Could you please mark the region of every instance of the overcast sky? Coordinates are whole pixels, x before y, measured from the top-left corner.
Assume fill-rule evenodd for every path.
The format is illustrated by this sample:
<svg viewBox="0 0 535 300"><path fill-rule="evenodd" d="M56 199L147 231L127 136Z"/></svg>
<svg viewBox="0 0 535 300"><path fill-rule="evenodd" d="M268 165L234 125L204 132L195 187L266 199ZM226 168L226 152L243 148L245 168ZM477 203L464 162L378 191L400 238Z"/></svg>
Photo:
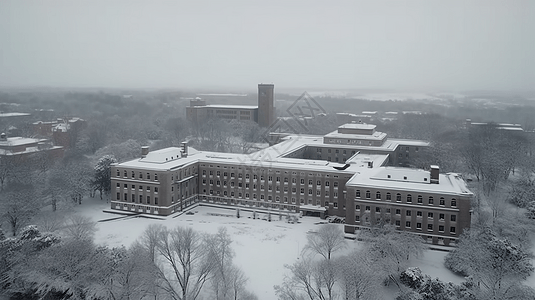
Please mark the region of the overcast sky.
<svg viewBox="0 0 535 300"><path fill-rule="evenodd" d="M209 0L185 1L125 0L57 1L1 0L0 5L0 86L110 87L129 88L255 88L258 82L272 82L280 88L358 89L365 88L386 88L416 90L440 89L445 90L481 89L506 90L533 90L535 85L535 1L463 1L383 1L249 0L235 1Z"/></svg>

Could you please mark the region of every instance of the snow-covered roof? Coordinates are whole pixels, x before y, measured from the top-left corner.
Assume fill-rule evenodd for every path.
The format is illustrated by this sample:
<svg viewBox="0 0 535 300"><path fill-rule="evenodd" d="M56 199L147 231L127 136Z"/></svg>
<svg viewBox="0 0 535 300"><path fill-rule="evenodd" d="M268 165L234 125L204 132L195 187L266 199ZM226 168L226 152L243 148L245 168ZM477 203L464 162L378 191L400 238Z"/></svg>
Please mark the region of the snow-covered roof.
<svg viewBox="0 0 535 300"><path fill-rule="evenodd" d="M14 112L12 113L0 113L0 117L8 117L25 116L29 116L32 114L26 113L18 113Z"/></svg>
<svg viewBox="0 0 535 300"><path fill-rule="evenodd" d="M376 127L377 126L372 124L358 123L346 123L348 124L344 124L338 127L340 129L353 129L370 130L374 130Z"/></svg>
<svg viewBox="0 0 535 300"><path fill-rule="evenodd" d="M391 142L399 144L397 145L410 146L420 146L425 147L429 146L429 142L424 141L420 140L402 139L389 139Z"/></svg>
<svg viewBox="0 0 535 300"><path fill-rule="evenodd" d="M0 155L9 156L19 155L24 154L33 153L41 151L43 151L43 149L41 149L37 146L33 146L31 147L26 147L25 151L14 152L10 150L2 149L0 149ZM51 147L44 150L50 150L59 149L63 148L63 146L55 146Z"/></svg>
<svg viewBox="0 0 535 300"><path fill-rule="evenodd" d="M47 140L45 139L39 139L20 137L8 137L6 141L0 141L0 146L15 146L28 145L40 142L43 142Z"/></svg>
<svg viewBox="0 0 535 300"><path fill-rule="evenodd" d="M258 109L258 106L250 105L216 105L212 104L212 105L201 106L201 107L205 107L219 109Z"/></svg>
<svg viewBox="0 0 535 300"><path fill-rule="evenodd" d="M435 193L459 195L472 195L465 182L460 175L455 173L439 174L439 183L430 183L430 172L426 170L394 167L380 167L371 169L364 169L356 174L347 182L346 186L366 188L373 188L388 189L398 191L412 191L422 193Z"/></svg>
<svg viewBox="0 0 535 300"><path fill-rule="evenodd" d="M371 141L382 140L387 137L386 133L380 132L374 132L374 133L370 135L366 134L357 134L339 133L338 131L334 131L325 135L325 138L335 138L350 139L369 140Z"/></svg>

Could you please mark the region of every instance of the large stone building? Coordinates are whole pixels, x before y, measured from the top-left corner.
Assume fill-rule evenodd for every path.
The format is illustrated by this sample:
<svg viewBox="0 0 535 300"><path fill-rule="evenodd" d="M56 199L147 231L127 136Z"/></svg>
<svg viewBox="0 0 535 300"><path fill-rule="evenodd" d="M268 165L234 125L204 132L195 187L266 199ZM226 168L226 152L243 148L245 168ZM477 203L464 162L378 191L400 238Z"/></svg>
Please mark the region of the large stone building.
<svg viewBox="0 0 535 300"><path fill-rule="evenodd" d="M64 148L61 146L52 146L47 139L40 139L20 137L9 137L4 133L0 133L0 157L3 157L15 159L17 162L22 161L34 154L43 153L48 155L52 159L62 158L64 153Z"/></svg>
<svg viewBox="0 0 535 300"><path fill-rule="evenodd" d="M190 101L190 106L186 107L186 116L189 121L198 124L208 118L219 118L228 120L251 121L257 122L261 127L267 127L271 125L274 120L274 84L258 84L258 106L248 105L233 105L207 104L205 100L198 98Z"/></svg>
<svg viewBox="0 0 535 300"><path fill-rule="evenodd" d="M200 202L231 206L249 210L295 212L320 217L337 216L345 219L345 232L351 233L360 228L383 222L395 224L398 228L419 234L433 242L447 245L458 238L464 229L470 227L470 201L472 194L458 174L439 174L439 168L434 166L428 171L395 167L417 156L429 144L425 141L389 139L385 133L377 132L374 125L353 123L340 126L337 130L323 136L288 135L281 138L279 143L251 154L236 154L198 151L184 144L182 148L168 148L151 152L143 147L141 158L112 166L112 194L111 209L123 212L168 215L182 211L193 204Z"/></svg>
<svg viewBox="0 0 535 300"><path fill-rule="evenodd" d="M67 149L68 148L74 147L77 140L79 133L88 126L85 120L76 117L74 118L59 118L54 121L38 121L33 123L32 127L34 135L41 137L51 137L53 142L55 146L61 146Z"/></svg>

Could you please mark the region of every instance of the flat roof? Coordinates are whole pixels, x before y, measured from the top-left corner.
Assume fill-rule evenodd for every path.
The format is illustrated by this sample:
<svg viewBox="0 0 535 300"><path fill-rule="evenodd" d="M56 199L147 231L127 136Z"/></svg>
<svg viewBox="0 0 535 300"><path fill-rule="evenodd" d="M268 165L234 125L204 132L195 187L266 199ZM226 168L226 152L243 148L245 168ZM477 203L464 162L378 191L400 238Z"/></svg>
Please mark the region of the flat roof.
<svg viewBox="0 0 535 300"><path fill-rule="evenodd" d="M430 172L425 170L417 169L393 167L378 167L380 168L366 169L356 174L347 182L346 186L360 187L365 188L372 188L389 189L397 191L405 191L423 193L437 193L457 195L472 195L472 192L467 188L466 184L460 175L455 173L439 174L439 183L430 183Z"/></svg>
<svg viewBox="0 0 535 300"><path fill-rule="evenodd" d="M357 129L372 130L376 128L376 125L371 124L359 123L346 123L348 124L344 124L338 127L340 129Z"/></svg>
<svg viewBox="0 0 535 300"><path fill-rule="evenodd" d="M334 131L330 133L329 133L324 136L326 138L335 138L350 139L371 140L382 140L387 136L386 133L380 132L374 132L374 133L370 135L366 134L357 134L339 133L338 131Z"/></svg>
<svg viewBox="0 0 535 300"><path fill-rule="evenodd" d="M201 107L216 108L223 109L258 109L258 106L250 105L228 105L210 104L212 105L199 106Z"/></svg>
<svg viewBox="0 0 535 300"><path fill-rule="evenodd" d="M0 145L3 146L15 146L26 145L46 141L46 139L39 139L20 137L8 137L6 141L0 141Z"/></svg>
<svg viewBox="0 0 535 300"><path fill-rule="evenodd" d="M32 114L28 113L18 113L14 112L12 113L0 113L0 117L8 117L25 116L29 116Z"/></svg>

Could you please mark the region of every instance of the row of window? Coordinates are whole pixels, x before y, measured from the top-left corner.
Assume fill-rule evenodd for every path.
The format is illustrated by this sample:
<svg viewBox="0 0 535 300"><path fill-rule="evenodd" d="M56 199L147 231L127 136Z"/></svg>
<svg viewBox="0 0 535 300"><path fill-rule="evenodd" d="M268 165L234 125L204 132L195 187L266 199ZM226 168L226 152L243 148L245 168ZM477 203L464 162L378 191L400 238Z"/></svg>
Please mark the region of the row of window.
<svg viewBox="0 0 535 300"><path fill-rule="evenodd" d="M150 186L146 186L146 191L149 192L151 191L151 187ZM159 189L158 187L154 187L154 192L157 193L158 193ZM139 185L138 188L141 192L143 190L143 186L141 185ZM126 189L128 188L128 184L123 184L123 188ZM136 185L131 185L131 189L134 190L136 189ZM117 183L116 186L118 188L120 188L120 183Z"/></svg>
<svg viewBox="0 0 535 300"><path fill-rule="evenodd" d="M322 153L322 148L316 148L316 152L318 153ZM335 149L335 153L338 154L340 153L340 150L339 149ZM345 156L347 154L347 150L342 150L342 152ZM351 151L351 155L353 155L357 153L355 152L357 151L353 150ZM327 152L330 153L332 152L332 149L327 149Z"/></svg>
<svg viewBox="0 0 535 300"><path fill-rule="evenodd" d="M289 210L294 211L296 210L296 206L283 204L279 204L260 202L255 201L239 200L225 198L215 197L204 197L203 200L206 201L213 203L227 203L248 206L262 207L278 209L285 209Z"/></svg>
<svg viewBox="0 0 535 300"><path fill-rule="evenodd" d="M427 216L430 220L434 218L434 214L433 212L429 212L428 211ZM375 207L375 212L378 213L384 212L383 211L381 207ZM457 221L456 220L456 215L452 214L451 216L450 214L450 220L453 222ZM439 220L444 220L445 218L445 214L443 213L439 213ZM419 217L423 217L423 212L421 211L416 211L416 216ZM405 213L406 216L412 216L412 211L410 210L406 210ZM390 214L391 212L391 208L385 208L384 211L385 213ZM401 215L401 209L395 209L395 214L397 215ZM370 212L371 210L370 206L365 206L365 210L366 212ZM356 211L360 211L361 208L360 205L356 205Z"/></svg>
<svg viewBox="0 0 535 300"><path fill-rule="evenodd" d="M136 197L138 201L137 203L144 204L151 204L158 205L158 197L154 197L154 203L151 203L151 196L146 196L145 200L147 201L145 203L143 195L138 195L138 198L135 194L131 194L131 199L130 201L136 203ZM121 199L121 193L117 192L116 196L116 200L118 200L129 201L128 198L128 194L126 193L122 194L124 195L123 199Z"/></svg>
<svg viewBox="0 0 535 300"><path fill-rule="evenodd" d="M289 183L289 177L282 178L284 183ZM281 176L276 176L275 179L276 182L281 182ZM292 184L296 184L298 179L292 178L291 180ZM260 174L260 180L265 182L265 176ZM272 182L274 177L272 176L268 176L268 182ZM317 180L315 185L322 185L322 180ZM253 174L253 180L257 180L259 175ZM221 177L221 171L216 171L216 176ZM235 178L235 173L230 173L230 178L233 179ZM313 180L309 178L308 183L309 185L313 185ZM333 182L333 187L338 187L338 182L337 181ZM228 177L228 172L223 172L223 176L224 178ZM215 171L209 171L209 176L213 176ZM250 174L245 174L245 179L250 179ZM305 184L305 179L300 179L300 184ZM242 173L238 173L238 179L242 179ZM330 186L330 182L326 181L324 186ZM203 176L205 176L207 172L204 169L202 172ZM210 184L214 184L212 180L210 180Z"/></svg>
<svg viewBox="0 0 535 300"><path fill-rule="evenodd" d="M268 185L267 190L271 191L275 190L277 192L281 192L281 187L277 185L274 190L272 185ZM297 194L297 188L293 187L291 189L292 194ZM289 187L285 186L282 190L286 193L290 191ZM300 194L304 196L305 188L300 188ZM333 197L337 198L339 193L335 190L333 193ZM326 189L325 196L330 198L330 192ZM240 188L244 187L244 185L239 181L237 187ZM257 185L253 183L252 189L257 191ZM264 185L260 185L260 191L266 190ZM235 185L234 182L230 182L230 187L234 189ZM311 195L313 194L313 189L308 189L308 194ZM321 195L321 190L316 190L316 195L319 196ZM212 186L214 184L214 180L210 180L208 185ZM249 189L251 184L247 183L246 182L245 189ZM227 186L227 182L223 180L223 187L226 188ZM221 182L216 180L216 186L220 186ZM202 180L203 185L206 185L206 180Z"/></svg>
<svg viewBox="0 0 535 300"><path fill-rule="evenodd" d="M405 198L405 203L412 203L413 199L411 194L407 194ZM434 196L429 196L427 200L427 205L434 205ZM375 194L375 200L382 200L382 194L378 190ZM445 206L445 201L446 201L444 197L439 197L439 206ZM399 192L396 195L396 202L402 202L402 196ZM423 198L420 194L417 197L417 204L423 204ZM385 196L387 201L392 200L392 193L387 192ZM456 199L452 198L450 201L450 207L456 207ZM365 199L371 199L371 193L369 190L365 192ZM356 189L355 198L361 198L361 191Z"/></svg>
<svg viewBox="0 0 535 300"><path fill-rule="evenodd" d="M145 173L145 176L143 172L138 172L138 178L141 179L151 180L151 173ZM131 171L131 178L134 179L136 178L136 173L135 171ZM116 171L116 176L120 178L121 172L118 168ZM129 171L125 170L123 172L123 177L128 177L128 172ZM158 181L158 174L156 173L154 173L154 181Z"/></svg>
<svg viewBox="0 0 535 300"><path fill-rule="evenodd" d="M221 191L217 191L209 190L207 195L214 195L228 197L226 196L235 197L237 194L237 197L241 198L245 196L244 198L249 199L254 199L254 200L258 199L262 200L273 201L273 196L271 195L266 196L262 194L258 197L256 193L252 194L252 198L250 198L251 194L247 193L237 192L239 193L232 192L228 193L228 192L224 190L222 194ZM306 201L309 205L313 205L320 206L321 204L319 200L308 199L307 202L304 198L300 198L300 204L305 205ZM282 198L284 203L288 203L288 197L281 198L277 195L274 200L279 203ZM296 203L296 197L291 197L291 203ZM202 193L206 194L207 190L205 188ZM338 203L334 202L335 207L338 207ZM328 206L328 202L325 202L325 206Z"/></svg>
<svg viewBox="0 0 535 300"><path fill-rule="evenodd" d="M452 234L456 234L456 227L454 226L450 226L448 231ZM445 232L445 230L446 226L442 225L438 225L438 231L441 232ZM422 223L420 222L416 222L416 226L415 229L420 230L422 230ZM427 230L429 231L433 231L434 229L434 225L432 224L427 224ZM412 224L411 221L406 221L405 224L405 228L411 228ZM401 221L399 220L395 220L395 225L399 227L401 226ZM355 220L356 222L360 222L360 216L355 216ZM369 225L369 219L366 219L365 223ZM390 222L389 218L385 221L390 224Z"/></svg>

